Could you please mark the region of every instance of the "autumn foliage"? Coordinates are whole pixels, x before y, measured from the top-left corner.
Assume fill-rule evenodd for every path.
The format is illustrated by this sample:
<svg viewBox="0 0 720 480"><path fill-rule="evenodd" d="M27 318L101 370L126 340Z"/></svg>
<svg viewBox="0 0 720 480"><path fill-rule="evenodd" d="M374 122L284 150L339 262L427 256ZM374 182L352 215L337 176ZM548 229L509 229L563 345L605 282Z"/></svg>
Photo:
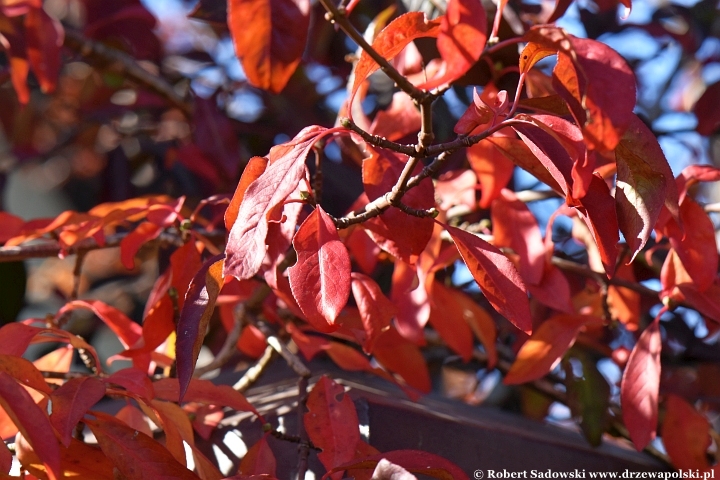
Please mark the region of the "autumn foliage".
<svg viewBox="0 0 720 480"><path fill-rule="evenodd" d="M163 54L154 16L138 0L0 1L0 44L3 48L0 120L13 153L24 162L73 153L78 179L106 178L96 201L49 218L26 219L0 210L0 262L16 262L35 257L75 258L70 290L62 293L62 306L42 318L4 318L0 339L0 477L9 478L15 459L24 478L282 478L267 436L280 434L241 393L256 379L247 375L234 387L199 378L241 356L261 371L276 351L298 376L302 422L298 468L302 475L309 455L316 455L330 478L387 478L410 473L439 478L467 478L468 473L436 454L415 450L379 451L361 437L357 411L342 385L307 368L311 359L326 356L343 369L377 375L415 401L433 388L425 347L440 345L452 361L502 372L504 385L524 396L533 387L550 401L564 403L592 446L613 435L682 469L717 470L720 291L715 227L701 186L720 180L720 168L698 162L707 153L698 153L686 167L671 166L638 94L637 66L592 34L578 37L556 24L573 4L564 0L539 13L523 2L452 0L423 12L390 2L279 0L200 0L189 15L212 38L230 38L243 76L203 96L202 83L185 76L191 62L214 62L205 51ZM82 279L87 257L103 249L115 249L122 275L137 275L153 264L153 282L136 313L93 297ZM244 454L238 472L224 472L196 444L217 426L222 409L256 414L266 433ZM717 82L679 110L696 119L697 135L716 136L720 125L720 91ZM69 319L84 310L105 324L123 345L119 352L100 352L73 329ZM342 102L322 112L308 72L320 65L341 81ZM261 100L267 109L254 118L230 119L230 96L236 89ZM150 164L157 181L145 184L118 173L141 157L129 143L161 159ZM679 42L692 57L701 40L666 33L654 22L646 24L647 35ZM597 18L619 30L617 1L605 0L596 4ZM53 345L46 357L26 359L26 350L37 343ZM110 398L123 405L113 416L96 405ZM215 354L210 366L195 366L204 347ZM127 369L111 369L100 357L127 362ZM82 371L69 370L76 351L84 364ZM519 188L521 175L536 182L532 188Z"/></svg>

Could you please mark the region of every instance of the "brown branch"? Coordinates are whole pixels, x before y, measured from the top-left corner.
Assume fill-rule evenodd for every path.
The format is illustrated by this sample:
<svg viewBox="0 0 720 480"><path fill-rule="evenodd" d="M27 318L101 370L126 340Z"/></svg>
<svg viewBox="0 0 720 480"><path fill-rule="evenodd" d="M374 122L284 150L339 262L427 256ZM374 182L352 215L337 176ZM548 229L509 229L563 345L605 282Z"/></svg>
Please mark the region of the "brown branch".
<svg viewBox="0 0 720 480"><path fill-rule="evenodd" d="M298 391L297 418L300 442L298 446L298 479L304 479L308 466L308 459L310 450L309 445L309 439L308 434L304 427L304 417L306 408L308 381L308 377L300 377L298 381Z"/></svg>
<svg viewBox="0 0 720 480"><path fill-rule="evenodd" d="M378 147L384 148L410 156L418 154L414 145L406 145L387 140L386 138L370 134L356 125L353 121L346 117L340 118L340 124L344 127L349 129L360 136L365 142Z"/></svg>
<svg viewBox="0 0 720 480"><path fill-rule="evenodd" d="M598 279L602 278L606 284L627 288L646 296L658 298L659 292L638 283L629 281L615 277L607 280L603 275L596 272L588 267L569 260L554 256L551 259L552 264L565 271L589 278Z"/></svg>
<svg viewBox="0 0 720 480"><path fill-rule="evenodd" d="M120 72L168 100L172 104L184 112L188 117L192 115L194 108L192 101L178 94L173 85L163 78L150 72L141 66L132 56L94 40L89 39L76 30L66 28L64 46L89 59L95 59L112 64L121 70Z"/></svg>
<svg viewBox="0 0 720 480"><path fill-rule="evenodd" d="M72 246L64 249L57 240L49 240L42 243L30 244L12 247L4 247L0 248L0 262L9 262L20 261L32 258L43 258L59 256L62 253L69 255L83 253L95 250L118 247L122 240L131 232L123 232L106 237L105 242L101 245L93 238L85 239ZM174 229L170 229L160 234L157 239L147 243L149 244L173 245L179 247L183 245L183 241L180 233ZM202 232L207 237L225 236L225 231L215 231L211 232Z"/></svg>
<svg viewBox="0 0 720 480"><path fill-rule="evenodd" d="M335 23L359 46L377 63L382 71L395 82L398 87L419 103L423 103L427 98L432 98L431 94L415 87L406 77L401 74L365 40L363 36L352 24L348 19L344 6L339 8L330 0L319 0L328 13L326 17L331 23Z"/></svg>

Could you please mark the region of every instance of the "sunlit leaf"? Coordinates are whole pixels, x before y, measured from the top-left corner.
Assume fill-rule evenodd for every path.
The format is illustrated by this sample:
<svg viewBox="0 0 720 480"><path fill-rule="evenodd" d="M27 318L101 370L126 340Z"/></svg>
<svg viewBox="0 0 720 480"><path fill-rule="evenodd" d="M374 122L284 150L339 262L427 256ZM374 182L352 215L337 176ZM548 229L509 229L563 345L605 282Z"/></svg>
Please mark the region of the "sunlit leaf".
<svg viewBox="0 0 720 480"><path fill-rule="evenodd" d="M666 413L662 427L662 434L663 444L675 467L679 469L698 469L704 472L710 467L707 456L707 450L712 442L709 432L710 424L704 416L679 396L670 394L665 399Z"/></svg>
<svg viewBox="0 0 720 480"><path fill-rule="evenodd" d="M532 335L523 345L518 353L515 361L505 377L504 384L516 384L525 383L542 377L551 371L565 353L573 344L581 328L589 323L601 321L596 317L585 315L557 315L543 322Z"/></svg>
<svg viewBox="0 0 720 480"><path fill-rule="evenodd" d="M351 268L350 259L347 250L340 240L335 224L319 205L307 218L300 227L293 240L298 259L296 264L288 269L288 276L293 294L303 312L310 323L317 328L324 331L332 330L341 309L347 303L351 286L350 272Z"/></svg>
<svg viewBox="0 0 720 480"><path fill-rule="evenodd" d="M356 459L333 469L322 478L324 479L335 472L339 472L350 469L375 469L381 460L385 459L401 467L410 472L442 480L466 480L469 478L460 467L444 458L434 454L417 450L397 450L383 453L359 459Z"/></svg>
<svg viewBox="0 0 720 480"><path fill-rule="evenodd" d="M495 309L521 330L529 334L532 329L532 324L526 287L519 273L514 266L500 250L472 234L451 226L444 226L453 239L465 263L487 299Z"/></svg>
<svg viewBox="0 0 720 480"><path fill-rule="evenodd" d="M638 451L642 450L649 442L655 438L658 418L658 399L661 367L660 356L662 345L658 316L642 333L630 355L622 377L621 392L622 417L631 439Z"/></svg>
<svg viewBox="0 0 720 480"><path fill-rule="evenodd" d="M276 93L282 91L298 65L304 51L308 32L310 3L306 0L228 0L228 24L237 55L240 59L245 73L251 85Z"/></svg>

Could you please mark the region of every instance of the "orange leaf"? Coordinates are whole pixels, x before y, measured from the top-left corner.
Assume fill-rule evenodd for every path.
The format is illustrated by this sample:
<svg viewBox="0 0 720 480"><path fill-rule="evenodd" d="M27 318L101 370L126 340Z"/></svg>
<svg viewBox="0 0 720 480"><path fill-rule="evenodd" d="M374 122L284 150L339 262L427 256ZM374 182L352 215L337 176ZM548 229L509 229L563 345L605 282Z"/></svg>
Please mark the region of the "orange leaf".
<svg viewBox="0 0 720 480"><path fill-rule="evenodd" d="M398 375L410 386L424 393L428 393L431 389L431 383L428 369L424 357L417 346L404 338L394 328L390 328L377 339L373 354L376 360L386 369Z"/></svg>
<svg viewBox="0 0 720 480"><path fill-rule="evenodd" d="M379 33L372 44L374 50L387 60L391 60L416 38L427 37L435 37L439 34L441 19L428 20L423 12L409 12L396 18ZM363 50L354 71L355 77L349 100L351 105L359 87L369 75L379 69L379 65Z"/></svg>
<svg viewBox="0 0 720 480"><path fill-rule="evenodd" d="M479 59L484 49L487 38L487 22L484 8L479 0L450 0L447 5L447 12L441 19L440 31L438 36L437 47L445 64L444 72L419 87L429 90L445 84L451 83L463 76Z"/></svg>
<svg viewBox="0 0 720 480"><path fill-rule="evenodd" d="M473 338L471 329L465 318L466 309L457 300L454 289L448 288L436 281L432 284L430 297L431 301L431 310L429 322L448 346L460 356L465 363L472 357L473 345Z"/></svg>
<svg viewBox="0 0 720 480"><path fill-rule="evenodd" d="M705 472L710 466L707 457L707 450L712 442L709 433L710 425L707 419L683 399L675 395L669 394L666 399L666 414L663 422L662 431L663 444L675 467L679 469L698 469Z"/></svg>
<svg viewBox="0 0 720 480"><path fill-rule="evenodd" d="M468 148L467 154L470 165L473 171L477 176L481 187L481 198L479 204L480 208L489 208L492 201L498 197L502 189L506 187L512 176L514 169L514 164L500 151L489 141L482 141Z"/></svg>
<svg viewBox="0 0 720 480"><path fill-rule="evenodd" d="M122 265L129 270L132 270L135 266L134 258L137 253L144 244L158 237L164 228L150 222L141 222L132 232L122 239L120 245Z"/></svg>
<svg viewBox="0 0 720 480"><path fill-rule="evenodd" d="M245 73L251 85L275 93L281 92L294 72L301 59L305 46L308 32L310 3L308 0L229 0L227 18L236 53L240 59Z"/></svg>
<svg viewBox="0 0 720 480"><path fill-rule="evenodd" d="M523 345L517 355L516 359L504 380L504 384L519 384L538 379L550 372L574 342L580 329L587 324L595 322L602 322L600 318L586 315L563 315L553 316L541 324L533 334Z"/></svg>
<svg viewBox="0 0 720 480"><path fill-rule="evenodd" d="M44 378L42 374L32 362L20 357L0 354L0 372L3 372L13 377L19 382L46 394L50 394L51 390Z"/></svg>

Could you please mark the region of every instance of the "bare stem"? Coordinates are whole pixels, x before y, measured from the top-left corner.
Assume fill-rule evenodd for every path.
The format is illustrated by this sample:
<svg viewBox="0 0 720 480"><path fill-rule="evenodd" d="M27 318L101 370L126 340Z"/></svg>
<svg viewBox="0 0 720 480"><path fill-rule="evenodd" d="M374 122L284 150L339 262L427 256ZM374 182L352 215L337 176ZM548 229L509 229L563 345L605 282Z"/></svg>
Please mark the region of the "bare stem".
<svg viewBox="0 0 720 480"><path fill-rule="evenodd" d="M257 363L248 369L245 373L232 387L239 392L243 392L246 390L260 378L275 356L275 351L273 347L268 345Z"/></svg>
<svg viewBox="0 0 720 480"><path fill-rule="evenodd" d="M307 432L304 427L304 418L306 407L308 381L308 377L300 377L298 381L298 401L297 408L299 437L301 441L298 446L298 467L297 480L304 480L308 466L309 448L309 440Z"/></svg>
<svg viewBox="0 0 720 480"><path fill-rule="evenodd" d="M379 65L381 70L396 83L399 88L421 104L432 95L419 89L412 84L406 77L401 74L367 42L360 32L354 27L347 17L344 8L340 9L330 0L319 0L328 13L327 17L329 21L335 23L359 46Z"/></svg>

